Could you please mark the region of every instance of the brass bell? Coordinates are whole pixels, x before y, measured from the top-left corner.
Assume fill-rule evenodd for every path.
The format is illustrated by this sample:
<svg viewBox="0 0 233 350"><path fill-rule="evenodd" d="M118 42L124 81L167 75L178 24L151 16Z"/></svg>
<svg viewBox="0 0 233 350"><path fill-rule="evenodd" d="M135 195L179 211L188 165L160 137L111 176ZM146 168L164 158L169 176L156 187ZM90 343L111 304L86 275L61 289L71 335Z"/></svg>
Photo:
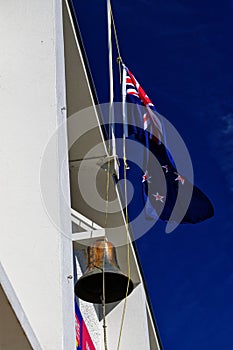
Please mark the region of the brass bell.
<svg viewBox="0 0 233 350"><path fill-rule="evenodd" d="M128 278L125 274L121 272L117 260L115 248L111 242L101 240L97 240L93 246L88 246L88 263L87 268L82 277L80 277L75 286L75 294L81 299L93 303L99 304L103 302L103 273L104 271L105 291L105 303L115 302L123 299L126 297L127 287L128 283L129 283L127 296L131 293L134 287L132 280Z"/></svg>

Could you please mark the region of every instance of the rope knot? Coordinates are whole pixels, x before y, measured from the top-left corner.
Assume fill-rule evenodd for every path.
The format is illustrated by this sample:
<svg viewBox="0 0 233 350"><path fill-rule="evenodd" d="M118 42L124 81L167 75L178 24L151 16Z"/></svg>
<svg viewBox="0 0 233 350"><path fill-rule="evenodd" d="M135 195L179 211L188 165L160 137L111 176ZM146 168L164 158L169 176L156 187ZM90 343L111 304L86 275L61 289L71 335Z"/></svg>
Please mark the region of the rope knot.
<svg viewBox="0 0 233 350"><path fill-rule="evenodd" d="M130 168L128 164L127 165L127 160L125 156L124 159L124 166L126 170L129 170Z"/></svg>
<svg viewBox="0 0 233 350"><path fill-rule="evenodd" d="M122 61L122 60L121 56L118 56L116 60L119 65Z"/></svg>

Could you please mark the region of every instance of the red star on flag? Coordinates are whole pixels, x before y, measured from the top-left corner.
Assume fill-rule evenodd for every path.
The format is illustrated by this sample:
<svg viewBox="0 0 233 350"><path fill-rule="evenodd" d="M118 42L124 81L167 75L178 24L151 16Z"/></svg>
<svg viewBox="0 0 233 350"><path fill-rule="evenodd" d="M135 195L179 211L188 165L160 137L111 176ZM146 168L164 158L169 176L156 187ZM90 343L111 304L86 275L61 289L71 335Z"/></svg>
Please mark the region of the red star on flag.
<svg viewBox="0 0 233 350"><path fill-rule="evenodd" d="M159 195L158 191L155 196L155 194L151 194L155 197L156 201L160 201L160 202L164 203L163 198L165 198L165 196L163 196Z"/></svg>
<svg viewBox="0 0 233 350"><path fill-rule="evenodd" d="M151 183L150 178L151 180L151 176L148 175L148 171L146 171L144 175L142 177L142 182L148 181L146 182Z"/></svg>
<svg viewBox="0 0 233 350"><path fill-rule="evenodd" d="M175 181L179 181L183 184L181 185L184 185L185 180L182 176L177 173L174 173L177 175L177 179L176 177Z"/></svg>

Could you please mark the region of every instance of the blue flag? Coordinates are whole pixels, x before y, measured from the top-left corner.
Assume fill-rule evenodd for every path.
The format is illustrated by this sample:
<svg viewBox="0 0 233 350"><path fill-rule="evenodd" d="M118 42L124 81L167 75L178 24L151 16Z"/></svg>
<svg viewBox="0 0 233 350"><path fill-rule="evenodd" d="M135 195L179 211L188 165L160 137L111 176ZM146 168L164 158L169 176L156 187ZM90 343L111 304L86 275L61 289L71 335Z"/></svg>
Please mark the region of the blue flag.
<svg viewBox="0 0 233 350"><path fill-rule="evenodd" d="M122 94L124 105L123 112L124 126L124 130L126 137L133 139L141 143L144 147L144 157L142 173L140 174L141 178L142 194L144 202L144 206L147 218L154 219L159 218L165 221L170 221L181 223L197 223L205 220L213 216L214 212L212 204L205 194L178 172L174 161L170 153L166 144L166 136L162 122L162 118L149 98L138 82L128 68L123 65L123 81Z"/></svg>

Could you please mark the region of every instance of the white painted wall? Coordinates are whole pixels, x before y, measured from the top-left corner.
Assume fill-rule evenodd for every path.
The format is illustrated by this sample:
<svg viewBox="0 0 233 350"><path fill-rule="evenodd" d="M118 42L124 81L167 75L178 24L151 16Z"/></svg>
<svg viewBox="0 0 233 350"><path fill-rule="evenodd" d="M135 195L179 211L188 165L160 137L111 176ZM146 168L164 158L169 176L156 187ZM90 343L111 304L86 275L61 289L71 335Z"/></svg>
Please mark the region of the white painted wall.
<svg viewBox="0 0 233 350"><path fill-rule="evenodd" d="M133 349L137 350L141 349L146 350L158 350L158 348L152 349L150 347L147 319L146 312L146 303L145 296L142 284L139 284L134 290L131 295L127 299L126 308L123 325L122 333L120 343L120 349L124 350L127 349ZM111 350L117 349L119 339L121 322L123 311L124 303L124 299L110 312L108 314L106 318L107 330L107 339L108 349Z"/></svg>
<svg viewBox="0 0 233 350"><path fill-rule="evenodd" d="M61 9L61 0L23 0L19 1L0 1L0 40L1 44L0 65L0 161L1 165L0 178L0 250L1 262L27 318L42 348L46 350L74 349L73 298L73 285L67 277L72 272L70 220L65 205L63 208L58 172L61 160L61 151L66 145L66 136L65 131L59 136L51 149L50 166L48 173L48 187L53 184L52 202L54 215L67 234L65 238L53 224L45 211L40 192L40 166L44 150L50 136L65 117L64 110L65 96ZM62 180L65 185L65 197L69 201L68 187L68 171Z"/></svg>

